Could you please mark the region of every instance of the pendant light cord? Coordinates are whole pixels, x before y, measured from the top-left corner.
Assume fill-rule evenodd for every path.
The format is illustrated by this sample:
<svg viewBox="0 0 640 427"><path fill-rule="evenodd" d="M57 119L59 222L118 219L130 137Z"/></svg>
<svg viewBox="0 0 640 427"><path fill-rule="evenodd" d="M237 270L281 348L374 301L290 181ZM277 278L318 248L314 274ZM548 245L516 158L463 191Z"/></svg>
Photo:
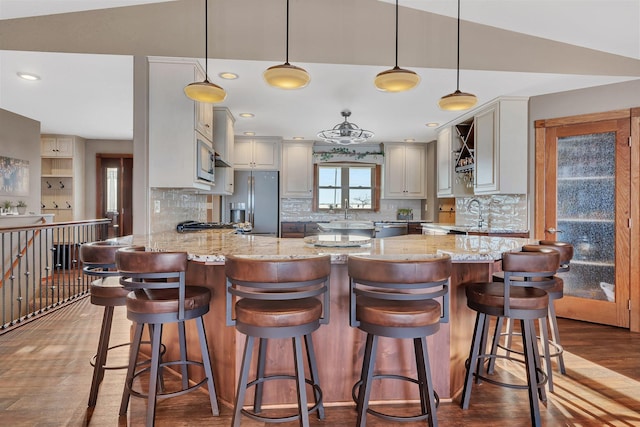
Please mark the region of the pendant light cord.
<svg viewBox="0 0 640 427"><path fill-rule="evenodd" d="M289 55L289 0L287 0L286 5L286 56L285 65L289 65L288 57Z"/></svg>
<svg viewBox="0 0 640 427"><path fill-rule="evenodd" d="M205 0L205 81L208 81L208 0Z"/></svg>
<svg viewBox="0 0 640 427"><path fill-rule="evenodd" d="M396 0L396 17L395 15L396 20L395 25L396 25L395 32L395 68L398 68L398 0Z"/></svg>
<svg viewBox="0 0 640 427"><path fill-rule="evenodd" d="M460 63L460 0L458 0L457 22L457 77L456 90L459 91L459 85Z"/></svg>

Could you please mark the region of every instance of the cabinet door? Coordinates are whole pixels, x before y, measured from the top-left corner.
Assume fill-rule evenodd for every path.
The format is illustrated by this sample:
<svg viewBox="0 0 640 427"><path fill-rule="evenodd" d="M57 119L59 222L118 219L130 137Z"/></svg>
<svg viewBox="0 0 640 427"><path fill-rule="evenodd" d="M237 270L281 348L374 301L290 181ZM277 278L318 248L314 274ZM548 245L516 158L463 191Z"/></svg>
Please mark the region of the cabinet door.
<svg viewBox="0 0 640 427"><path fill-rule="evenodd" d="M203 135L209 140L213 140L213 105L208 103L198 102L194 102L195 114L195 129ZM200 71L198 67L195 67L195 81L204 81L205 77L203 72Z"/></svg>
<svg viewBox="0 0 640 427"><path fill-rule="evenodd" d="M55 137L41 137L41 156L46 157L52 157L57 156L57 143Z"/></svg>
<svg viewBox="0 0 640 427"><path fill-rule="evenodd" d="M426 194L425 190L426 186L425 173L425 165L426 161L425 156L425 147L422 145L409 145L405 147L405 190L405 197L410 198L425 198Z"/></svg>
<svg viewBox="0 0 640 427"><path fill-rule="evenodd" d="M272 140L254 140L253 157L253 168L260 169L273 170L278 169L279 164L278 155L278 145L276 141Z"/></svg>
<svg viewBox="0 0 640 427"><path fill-rule="evenodd" d="M497 133L498 128L496 107L480 113L475 116L475 183L474 192L478 194L499 192L499 160L497 157L499 153L499 139Z"/></svg>
<svg viewBox="0 0 640 427"><path fill-rule="evenodd" d="M453 163L452 154L452 128L444 128L439 133L437 141L437 197L453 197L452 174Z"/></svg>
<svg viewBox="0 0 640 427"><path fill-rule="evenodd" d="M310 198L313 194L313 175L312 152L313 147L311 143L283 143L282 152L282 197L293 197Z"/></svg>
<svg viewBox="0 0 640 427"><path fill-rule="evenodd" d="M57 152L57 156L62 157L73 157L74 153L74 143L73 138L65 137L60 138L56 138Z"/></svg>
<svg viewBox="0 0 640 427"><path fill-rule="evenodd" d="M389 198L403 198L406 196L405 191L405 178L406 174L405 167L405 148L401 146L390 145L385 147L385 195Z"/></svg>
<svg viewBox="0 0 640 427"><path fill-rule="evenodd" d="M249 168L253 167L253 141L248 139L235 138L234 147L234 164L233 162L235 168Z"/></svg>

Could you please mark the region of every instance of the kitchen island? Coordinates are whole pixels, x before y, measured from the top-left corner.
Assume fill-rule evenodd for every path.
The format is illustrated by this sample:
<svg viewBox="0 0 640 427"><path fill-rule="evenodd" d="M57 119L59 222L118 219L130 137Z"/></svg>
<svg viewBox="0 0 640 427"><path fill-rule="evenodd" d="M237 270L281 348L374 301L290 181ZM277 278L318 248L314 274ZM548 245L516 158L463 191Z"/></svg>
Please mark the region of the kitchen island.
<svg viewBox="0 0 640 427"><path fill-rule="evenodd" d="M154 250L187 251L190 259L186 283L210 287L213 292L210 311L205 317L208 341L213 360L216 385L219 399L230 406L234 400L245 337L225 325L225 288L224 255L301 255L330 254L332 261L330 288L331 294L330 321L313 334L325 404L352 405L351 388L359 377L366 335L362 332L349 326L349 286L346 263L349 254L401 255L446 253L451 256L453 263L450 291L450 322L442 324L439 332L428 338L432 374L435 388L442 400L452 399L461 389L464 376L464 361L468 355L475 315L466 306L464 283L490 280L492 273L497 270L503 252L516 250L533 241L527 239L478 236L449 235L441 236L413 235L371 240L362 247L336 247L314 246L301 239L283 239L272 237L235 234L226 230L209 230L193 233L166 232L145 236L132 236L121 239ZM377 366L382 371L390 371L411 376L415 370L412 342L383 338L380 342ZM271 372L293 372L291 344L288 340L274 340L269 349L268 355ZM413 401L419 398L413 387L400 381L387 381L383 389L372 395L372 401ZM264 403L296 402L295 385L279 382L274 386L266 385ZM195 331L189 331L190 346L197 346ZM168 346L168 352L174 351L173 346Z"/></svg>

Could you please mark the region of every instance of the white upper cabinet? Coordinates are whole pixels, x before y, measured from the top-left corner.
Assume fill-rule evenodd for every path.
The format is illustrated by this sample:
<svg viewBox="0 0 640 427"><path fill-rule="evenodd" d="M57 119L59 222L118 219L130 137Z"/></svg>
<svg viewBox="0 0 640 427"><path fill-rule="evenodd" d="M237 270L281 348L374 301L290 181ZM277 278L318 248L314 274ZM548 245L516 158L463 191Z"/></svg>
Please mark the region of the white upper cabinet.
<svg viewBox="0 0 640 427"><path fill-rule="evenodd" d="M215 169L215 185L212 189L211 194L231 195L234 191L234 170L233 166L234 144L234 126L235 120L229 110L225 107L213 107L214 117L214 129L213 146L220 159L230 166L217 166Z"/></svg>
<svg viewBox="0 0 640 427"><path fill-rule="evenodd" d="M282 197L310 198L313 194L313 163L312 159L313 153L313 142L308 142L284 141L282 144L282 159L281 194Z"/></svg>
<svg viewBox="0 0 640 427"><path fill-rule="evenodd" d="M280 138L274 137L236 137L234 151L234 168L239 169L272 170L279 170L280 145Z"/></svg>
<svg viewBox="0 0 640 427"><path fill-rule="evenodd" d="M164 188L194 188L200 190L211 190L211 183L197 179L197 140L201 138L207 145L212 146L211 140L205 133L198 131L199 115L198 110L203 106L185 96L183 89L186 85L195 81L202 81L204 74L197 61L187 60L155 59L149 59L149 186ZM209 135L213 129L213 124L209 124Z"/></svg>
<svg viewBox="0 0 640 427"><path fill-rule="evenodd" d="M403 143L399 144L385 144L385 168L384 197L389 198L422 199L426 198L426 176L425 172L426 158L426 151L424 145L418 144L410 144Z"/></svg>
<svg viewBox="0 0 640 427"><path fill-rule="evenodd" d="M438 133L436 154L437 158L437 197L454 197L453 190L454 171L452 155L452 131L451 127L445 127Z"/></svg>
<svg viewBox="0 0 640 427"><path fill-rule="evenodd" d="M55 137L41 137L41 157L73 157L74 153L74 137Z"/></svg>
<svg viewBox="0 0 640 427"><path fill-rule="evenodd" d="M208 139L209 141L213 141L214 113L214 108L212 104L206 103L194 102L195 106L195 129ZM205 80L205 73L198 67L196 67L196 81L200 82Z"/></svg>
<svg viewBox="0 0 640 427"><path fill-rule="evenodd" d="M474 194L527 194L527 123L528 111L526 99L502 99L475 113L475 177Z"/></svg>

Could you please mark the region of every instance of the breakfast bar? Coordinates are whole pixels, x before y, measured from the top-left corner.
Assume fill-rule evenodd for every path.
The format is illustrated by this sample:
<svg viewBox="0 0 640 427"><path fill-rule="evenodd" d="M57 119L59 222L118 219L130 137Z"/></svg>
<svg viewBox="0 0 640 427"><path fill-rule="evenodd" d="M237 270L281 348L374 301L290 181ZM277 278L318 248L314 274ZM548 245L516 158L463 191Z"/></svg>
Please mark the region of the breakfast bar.
<svg viewBox="0 0 640 427"><path fill-rule="evenodd" d="M453 265L450 286L450 322L442 324L439 332L428 338L431 367L435 389L442 400L451 399L461 391L464 375L464 361L468 356L474 319L474 313L466 307L463 284L490 280L492 273L500 268L500 261L503 251L518 251L523 245L532 242L528 239L499 237L455 235L430 236L426 235L411 235L379 239L357 239L357 243L331 245L313 240L289 239L233 233L228 230L208 230L195 233L170 232L124 238L130 243L161 251L187 251L190 260L187 272L187 283L209 287L213 294L209 313L205 317L205 324L219 400L226 404L233 405L244 342L244 336L225 324L225 278L224 269L225 255L286 256L330 254L332 262L330 285L331 299L329 324L323 326L313 334L325 404L330 405L352 405L352 387L359 377L366 335L349 325L349 283L346 262L349 255L405 255L442 253L451 255ZM415 369L411 344L384 338L380 343L377 367L383 371L389 368L411 375ZM412 387L400 381L392 381L370 399L374 401L406 402L419 399ZM268 355L269 365L274 372L288 372L292 367L290 341L278 340L276 345L270 346ZM264 403L277 402L296 402L295 388L292 383L291 388L275 387L272 394L265 388ZM188 339L196 349L197 337L194 331L188 331Z"/></svg>

